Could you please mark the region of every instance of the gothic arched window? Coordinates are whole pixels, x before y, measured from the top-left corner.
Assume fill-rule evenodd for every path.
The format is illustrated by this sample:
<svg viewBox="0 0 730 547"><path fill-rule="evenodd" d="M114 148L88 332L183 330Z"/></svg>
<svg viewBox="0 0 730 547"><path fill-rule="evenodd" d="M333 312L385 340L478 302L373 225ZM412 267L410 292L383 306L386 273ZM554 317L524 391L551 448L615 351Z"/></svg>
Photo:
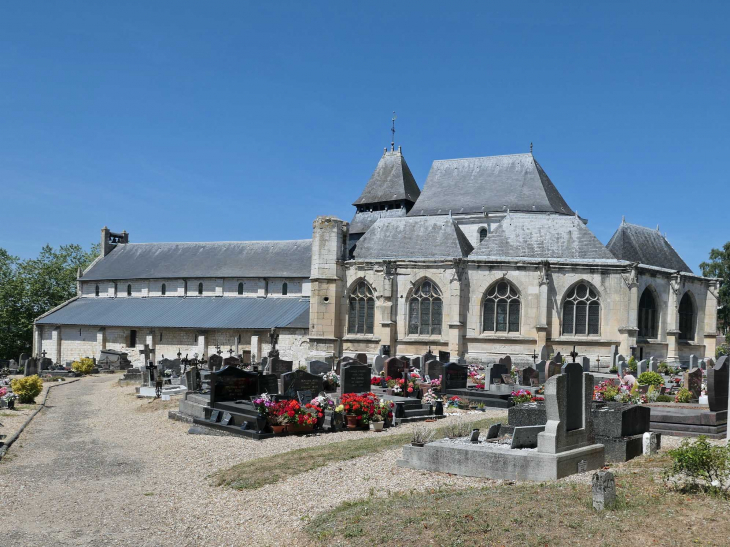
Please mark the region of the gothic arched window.
<svg viewBox="0 0 730 547"><path fill-rule="evenodd" d="M638 336L647 338L656 338L657 334L657 314L656 303L653 295L651 289L647 288L643 292L639 304L639 312L638 321L639 331Z"/></svg>
<svg viewBox="0 0 730 547"><path fill-rule="evenodd" d="M520 300L519 295L514 287L509 283L505 281L500 281L492 286L487 292L487 296L484 301L483 308L483 332L519 332L520 328Z"/></svg>
<svg viewBox="0 0 730 547"><path fill-rule="evenodd" d="M166 295L166 285L164 282L161 287L161 293L163 296Z"/></svg>
<svg viewBox="0 0 730 547"><path fill-rule="evenodd" d="M694 335L695 327L694 328L695 317L694 306L691 297L688 292L685 293L680 302L679 309L679 323L680 339L689 341L694 339Z"/></svg>
<svg viewBox="0 0 730 547"><path fill-rule="evenodd" d="M198 295L203 295L203 284L201 281L198 285Z"/></svg>
<svg viewBox="0 0 730 547"><path fill-rule="evenodd" d="M238 287L238 295L243 295L244 286L243 282L239 282Z"/></svg>
<svg viewBox="0 0 730 547"><path fill-rule="evenodd" d="M479 231L479 241L480 243L484 241L487 237L488 236L488 232L487 228L481 228Z"/></svg>
<svg viewBox="0 0 730 547"><path fill-rule="evenodd" d="M373 334L374 318L374 298L372 289L366 282L360 281L352 290L349 296L348 303L348 334ZM284 286L281 293L286 294Z"/></svg>
<svg viewBox="0 0 730 547"><path fill-rule="evenodd" d="M288 293L288 285L285 281L282 285L282 295L287 295Z"/></svg>
<svg viewBox="0 0 730 547"><path fill-rule="evenodd" d="M425 280L419 285L415 287L409 301L409 321L408 334L419 335L440 335L442 330L442 304L441 293L438 287L429 280Z"/></svg>
<svg viewBox="0 0 730 547"><path fill-rule="evenodd" d="M99 297L100 293L100 288L98 284L95 287L95 296L98 297Z"/></svg>
<svg viewBox="0 0 730 547"><path fill-rule="evenodd" d="M598 335L600 328L600 300L594 290L584 283L580 283L570 290L564 302L563 313L563 327L562 331L564 335Z"/></svg>
<svg viewBox="0 0 730 547"><path fill-rule="evenodd" d="M127 296L132 296L132 288L131 284L128 284L127 289Z"/></svg>

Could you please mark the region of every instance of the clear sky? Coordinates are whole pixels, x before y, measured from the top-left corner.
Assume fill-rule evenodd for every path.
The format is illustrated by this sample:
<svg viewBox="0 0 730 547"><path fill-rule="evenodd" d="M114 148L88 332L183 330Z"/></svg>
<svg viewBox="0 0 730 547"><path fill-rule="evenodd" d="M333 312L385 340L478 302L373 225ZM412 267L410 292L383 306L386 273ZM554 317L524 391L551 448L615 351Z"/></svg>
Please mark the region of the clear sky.
<svg viewBox="0 0 730 547"><path fill-rule="evenodd" d="M133 242L310 238L314 216L327 213L350 221L356 200L390 139L390 112L397 111L396 140L421 188L433 160L527 152L534 141L534 154L571 207L589 220L588 226L606 244L625 214L627 221L661 229L695 273L710 250L730 239L729 205L730 2L423 2L162 2L4 2L0 21L0 246L21 257L35 256L43 244L97 243L102 226L128 231Z"/></svg>

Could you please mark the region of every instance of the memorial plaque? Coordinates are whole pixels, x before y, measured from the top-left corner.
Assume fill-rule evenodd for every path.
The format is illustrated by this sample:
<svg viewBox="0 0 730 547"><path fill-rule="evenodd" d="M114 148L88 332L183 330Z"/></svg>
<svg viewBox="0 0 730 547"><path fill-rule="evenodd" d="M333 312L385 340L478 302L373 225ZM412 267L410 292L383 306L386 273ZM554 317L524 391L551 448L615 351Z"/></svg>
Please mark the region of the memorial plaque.
<svg viewBox="0 0 730 547"><path fill-rule="evenodd" d="M371 387L371 369L368 365L348 364L342 368L339 391L341 394L348 393L366 393L370 391Z"/></svg>
<svg viewBox="0 0 730 547"><path fill-rule="evenodd" d="M314 397L312 391L307 390L303 391L297 391L297 399L300 405L303 406L310 403Z"/></svg>
<svg viewBox="0 0 730 547"><path fill-rule="evenodd" d="M221 411L215 410L213 410L209 419L210 423L211 422L217 423L220 419L221 415Z"/></svg>
<svg viewBox="0 0 730 547"><path fill-rule="evenodd" d="M282 374L281 378L283 395L292 398L296 398L297 391L304 391L308 390L313 393L318 394L323 391L323 380L322 376L312 374L303 370L296 370L291 372Z"/></svg>
<svg viewBox="0 0 730 547"><path fill-rule="evenodd" d="M286 361L276 358L272 358L270 365L270 373L276 375L279 379L283 374L292 372L293 366L293 361Z"/></svg>
<svg viewBox="0 0 730 547"><path fill-rule="evenodd" d="M442 388L445 393L455 389L465 389L467 385L468 373L468 366L462 365L455 363L450 363L443 366L443 371Z"/></svg>
<svg viewBox="0 0 730 547"><path fill-rule="evenodd" d="M224 412L222 417L221 422L224 425L232 425L233 423L233 418L230 412Z"/></svg>
<svg viewBox="0 0 730 547"><path fill-rule="evenodd" d="M211 372L210 377L211 389L210 398L211 406L218 402L242 400L248 400L250 396L258 394L259 380L259 375L256 373L244 371L240 369L231 367L227 367L217 372Z"/></svg>

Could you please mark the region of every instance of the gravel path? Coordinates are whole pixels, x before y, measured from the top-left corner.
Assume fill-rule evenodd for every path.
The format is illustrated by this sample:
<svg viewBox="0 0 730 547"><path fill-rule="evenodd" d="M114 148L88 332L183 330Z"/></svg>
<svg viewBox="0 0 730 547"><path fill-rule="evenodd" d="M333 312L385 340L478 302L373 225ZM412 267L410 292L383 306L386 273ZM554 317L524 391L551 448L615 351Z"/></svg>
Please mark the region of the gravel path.
<svg viewBox="0 0 730 547"><path fill-rule="evenodd" d="M133 388L118 388L115 376L93 377L51 391L46 407L34 420L0 463L0 534L8 545L242 545L307 544L301 530L308 519L347 500L355 500L372 492L420 490L442 486L470 487L493 483L487 480L435 474L394 467L400 449L319 468L256 491L237 491L213 486L208 476L215 471L249 459L270 456L293 449L376 435L369 432L347 432L317 436L276 438L260 442L229 436L187 435L188 424L167 420L167 411L177 404L136 399ZM502 410L466 415L471 420L506 415ZM412 426L396 427L395 433L408 431Z"/></svg>

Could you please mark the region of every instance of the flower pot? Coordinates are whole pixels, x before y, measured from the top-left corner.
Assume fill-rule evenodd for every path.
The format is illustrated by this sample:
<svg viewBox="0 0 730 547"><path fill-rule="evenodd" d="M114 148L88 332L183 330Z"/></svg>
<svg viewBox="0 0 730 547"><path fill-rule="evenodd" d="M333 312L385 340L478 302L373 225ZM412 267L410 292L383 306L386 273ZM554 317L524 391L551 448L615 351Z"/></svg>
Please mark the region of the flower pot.
<svg viewBox="0 0 730 547"><path fill-rule="evenodd" d="M281 435L285 434L288 426L286 425L271 425L274 434L277 435Z"/></svg>
<svg viewBox="0 0 730 547"><path fill-rule="evenodd" d="M287 429L288 432L293 433L305 433L313 431L314 426L312 425L300 425L296 424L298 425L289 425Z"/></svg>
<svg viewBox="0 0 730 547"><path fill-rule="evenodd" d="M360 421L360 417L356 415L346 415L346 421L348 430L349 429L356 429L358 426L358 422Z"/></svg>
<svg viewBox="0 0 730 547"><path fill-rule="evenodd" d="M384 426L384 422L380 421L382 422L371 422L371 426L372 430L376 432L380 432L382 431Z"/></svg>

